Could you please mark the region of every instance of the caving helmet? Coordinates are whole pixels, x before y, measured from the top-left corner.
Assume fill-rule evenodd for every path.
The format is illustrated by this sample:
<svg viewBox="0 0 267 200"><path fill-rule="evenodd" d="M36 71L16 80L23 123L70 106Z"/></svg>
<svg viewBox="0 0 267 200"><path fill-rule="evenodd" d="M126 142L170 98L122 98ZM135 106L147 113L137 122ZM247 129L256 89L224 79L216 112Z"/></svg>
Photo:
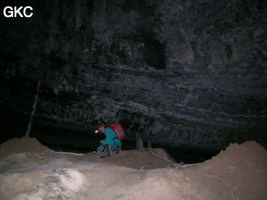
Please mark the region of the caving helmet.
<svg viewBox="0 0 267 200"><path fill-rule="evenodd" d="M94 132L97 133L104 131L104 126L105 125L101 124L97 127L99 128Z"/></svg>

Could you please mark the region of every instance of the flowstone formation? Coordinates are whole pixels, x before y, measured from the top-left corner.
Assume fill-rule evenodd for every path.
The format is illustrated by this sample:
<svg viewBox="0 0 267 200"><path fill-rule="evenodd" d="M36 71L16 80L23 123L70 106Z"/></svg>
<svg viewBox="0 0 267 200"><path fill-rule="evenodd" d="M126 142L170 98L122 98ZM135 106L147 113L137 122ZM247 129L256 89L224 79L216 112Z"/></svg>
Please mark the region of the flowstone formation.
<svg viewBox="0 0 267 200"><path fill-rule="evenodd" d="M213 1L209 0L193 1L110 0L96 1L83 0L77 1L50 1L41 2L27 1L33 8L32 18L1 19L1 70L1 92L0 106L30 115L38 80L42 80L35 118L61 124L73 125L93 130L99 123L110 124L116 120L120 121L128 138L138 133L154 142L171 145L186 145L219 147L226 145L230 142L241 142L249 140L266 143L267 85L266 53L267 37L266 29L267 21L266 2L258 0L252 1ZM15 5L21 1L11 1Z"/></svg>

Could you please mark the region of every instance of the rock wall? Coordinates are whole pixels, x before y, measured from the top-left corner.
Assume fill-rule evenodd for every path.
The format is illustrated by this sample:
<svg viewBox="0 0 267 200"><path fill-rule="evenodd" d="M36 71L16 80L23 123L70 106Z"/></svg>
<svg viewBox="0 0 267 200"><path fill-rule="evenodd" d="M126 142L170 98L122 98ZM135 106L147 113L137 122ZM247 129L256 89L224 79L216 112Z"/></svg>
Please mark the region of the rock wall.
<svg viewBox="0 0 267 200"><path fill-rule="evenodd" d="M110 124L115 120L120 121L129 137L137 132L155 142L176 145L182 144L219 146L226 145L230 142L242 142L248 140L254 140L266 144L267 117L267 29L267 9L266 2L261 0L221 1L203 0L197 1L179 0L162 0L158 1L146 0L83 0L75 1L51 0L43 2L29 1L24 3L20 1L4 2L3 5L32 5L34 14L32 18L1 18L1 90L0 106L30 114L34 98L36 85L42 74L42 82L36 114L40 120L51 120L57 123L70 124L93 129L100 123Z"/></svg>

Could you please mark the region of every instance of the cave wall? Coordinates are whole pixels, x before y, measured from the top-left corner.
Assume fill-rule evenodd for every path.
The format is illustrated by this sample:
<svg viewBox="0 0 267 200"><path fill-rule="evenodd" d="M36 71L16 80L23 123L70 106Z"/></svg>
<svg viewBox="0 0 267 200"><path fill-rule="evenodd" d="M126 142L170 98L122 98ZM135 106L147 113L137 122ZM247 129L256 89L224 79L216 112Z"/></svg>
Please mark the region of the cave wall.
<svg viewBox="0 0 267 200"><path fill-rule="evenodd" d="M92 130L100 123L109 124L118 119L123 126L128 137L134 136L137 132L155 142L173 145L185 144L194 145L226 145L230 142L241 142L252 139L266 144L267 122L267 50L267 13L266 2L259 0L223 1L201 0L197 1L179 0L162 0L158 1L146 0L83 0L75 1L52 0L43 2L29 1L2 1L1 7L9 5L31 5L34 9L32 18L1 18L1 60L1 96L0 103L2 107L30 114L38 79L43 78L35 117L41 120L48 120L56 123L80 126Z"/></svg>

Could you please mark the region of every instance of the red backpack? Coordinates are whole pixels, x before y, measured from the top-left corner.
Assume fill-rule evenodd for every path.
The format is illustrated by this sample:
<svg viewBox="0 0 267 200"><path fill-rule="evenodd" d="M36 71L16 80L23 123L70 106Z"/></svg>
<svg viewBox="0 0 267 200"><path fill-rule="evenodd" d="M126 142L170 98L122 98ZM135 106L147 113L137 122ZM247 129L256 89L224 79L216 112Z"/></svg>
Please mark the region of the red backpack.
<svg viewBox="0 0 267 200"><path fill-rule="evenodd" d="M119 122L116 122L112 124L111 123L110 127L116 134L118 139L121 140L125 139L125 135L121 125L120 126Z"/></svg>

